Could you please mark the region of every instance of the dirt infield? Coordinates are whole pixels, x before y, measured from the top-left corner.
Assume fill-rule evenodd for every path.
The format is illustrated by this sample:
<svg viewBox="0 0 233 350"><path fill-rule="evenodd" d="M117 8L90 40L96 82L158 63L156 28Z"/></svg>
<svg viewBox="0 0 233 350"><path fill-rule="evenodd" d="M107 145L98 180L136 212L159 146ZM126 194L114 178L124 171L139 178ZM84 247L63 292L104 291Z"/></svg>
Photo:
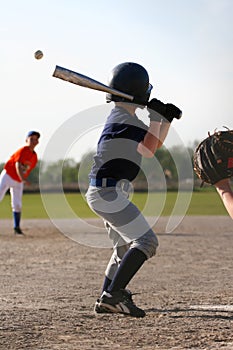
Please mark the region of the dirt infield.
<svg viewBox="0 0 233 350"><path fill-rule="evenodd" d="M111 248L94 248L79 244L64 236L47 220L28 220L23 222L25 237L15 236L12 232L11 221L5 220L1 221L0 234L0 273L1 277L0 290L1 305L0 318L0 350L15 349L66 350L109 349L113 350L142 349L148 350L157 349L233 349L233 229L232 220L227 217L186 217L173 233L164 233L165 217L160 220L155 229L158 235L160 245L157 256L146 262L129 287L133 292L140 293L134 296L135 303L145 309L147 316L143 319L136 319L119 315L103 315L96 317L93 313L93 305L100 292L104 270L111 253ZM101 239L108 240L107 236L101 232ZM97 227L103 224L96 221Z"/></svg>

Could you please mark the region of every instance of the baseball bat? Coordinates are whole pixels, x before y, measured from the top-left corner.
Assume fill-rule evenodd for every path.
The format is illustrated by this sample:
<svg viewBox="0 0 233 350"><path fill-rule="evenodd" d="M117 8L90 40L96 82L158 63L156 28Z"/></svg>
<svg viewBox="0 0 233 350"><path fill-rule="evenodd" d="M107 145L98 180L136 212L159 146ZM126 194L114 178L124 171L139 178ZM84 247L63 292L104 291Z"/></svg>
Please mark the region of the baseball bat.
<svg viewBox="0 0 233 350"><path fill-rule="evenodd" d="M120 91L116 89L110 87L102 83L82 74L70 70L63 67L57 66L56 65L53 75L53 77L55 77L72 83L83 87L88 88L107 93L111 93L111 94L125 98L131 101L133 101L134 97L133 96Z"/></svg>

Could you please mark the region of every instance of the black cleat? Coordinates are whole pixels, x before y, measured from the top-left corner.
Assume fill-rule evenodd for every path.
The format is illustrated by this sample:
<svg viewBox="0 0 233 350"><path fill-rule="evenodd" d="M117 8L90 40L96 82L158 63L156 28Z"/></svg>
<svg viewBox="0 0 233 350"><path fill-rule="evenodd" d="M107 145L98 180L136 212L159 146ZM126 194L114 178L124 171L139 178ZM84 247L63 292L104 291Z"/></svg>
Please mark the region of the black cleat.
<svg viewBox="0 0 233 350"><path fill-rule="evenodd" d="M108 313L112 313L112 311L107 308L104 308L106 307L100 305L100 299L96 299L98 300L95 303L94 308L94 312L97 314Z"/></svg>
<svg viewBox="0 0 233 350"><path fill-rule="evenodd" d="M102 313L120 313L134 317L143 317L146 315L144 310L141 309L137 307L134 303L132 299L132 294L127 290L123 289L118 291L110 293L108 292L103 292L101 298L96 301L94 309L95 313L99 314Z"/></svg>
<svg viewBox="0 0 233 350"><path fill-rule="evenodd" d="M20 228L21 227L15 227L14 230L15 235L16 234L23 235L24 234Z"/></svg>

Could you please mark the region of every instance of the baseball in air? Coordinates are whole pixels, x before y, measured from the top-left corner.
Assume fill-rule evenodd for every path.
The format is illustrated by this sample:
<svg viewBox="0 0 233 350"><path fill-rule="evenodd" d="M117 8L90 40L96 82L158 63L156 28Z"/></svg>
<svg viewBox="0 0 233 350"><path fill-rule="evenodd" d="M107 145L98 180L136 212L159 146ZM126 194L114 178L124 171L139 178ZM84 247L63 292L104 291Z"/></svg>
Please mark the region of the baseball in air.
<svg viewBox="0 0 233 350"><path fill-rule="evenodd" d="M41 50L37 50L34 54L34 57L38 60L42 58L43 56L43 52Z"/></svg>

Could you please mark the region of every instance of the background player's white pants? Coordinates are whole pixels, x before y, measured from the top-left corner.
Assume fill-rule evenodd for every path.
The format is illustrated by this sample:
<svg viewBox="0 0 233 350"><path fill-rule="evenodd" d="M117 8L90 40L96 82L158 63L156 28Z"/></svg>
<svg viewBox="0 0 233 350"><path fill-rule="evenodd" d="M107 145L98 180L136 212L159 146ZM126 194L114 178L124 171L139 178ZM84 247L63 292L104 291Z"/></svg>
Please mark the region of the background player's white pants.
<svg viewBox="0 0 233 350"><path fill-rule="evenodd" d="M7 174L5 170L4 169L1 173L0 178L0 201L2 200L8 189L10 189L12 211L15 212L21 212L22 208L22 204L23 186L23 182L18 182L13 179Z"/></svg>
<svg viewBox="0 0 233 350"><path fill-rule="evenodd" d="M140 250L149 258L155 255L158 244L157 237L140 211L127 197L126 193L120 187L98 187L90 186L86 194L86 198L89 205L92 210L104 219L105 225L108 231L109 236L113 243L113 253L106 270L106 276L111 280L125 252L130 248L136 248Z"/></svg>

